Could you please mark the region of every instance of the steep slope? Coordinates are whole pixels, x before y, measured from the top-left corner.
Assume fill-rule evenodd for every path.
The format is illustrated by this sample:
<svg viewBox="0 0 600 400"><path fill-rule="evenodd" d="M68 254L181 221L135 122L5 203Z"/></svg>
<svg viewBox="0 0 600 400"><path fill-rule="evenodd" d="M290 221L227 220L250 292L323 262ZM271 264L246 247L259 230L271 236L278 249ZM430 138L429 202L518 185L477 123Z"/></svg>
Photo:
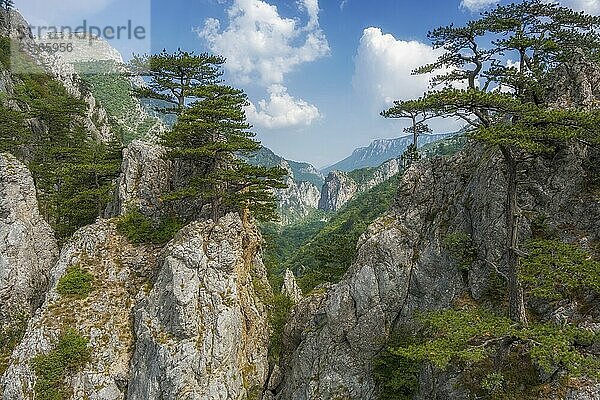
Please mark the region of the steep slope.
<svg viewBox="0 0 600 400"><path fill-rule="evenodd" d="M271 385L277 398L294 400L343 398L354 399L377 399L377 388L373 379L373 361L393 332L399 329L410 329L416 311L422 312L449 307L464 295L480 301L491 289L495 272L490 262L504 268L502 255L505 232L503 220L502 194L505 182L498 154L476 147L470 146L451 159L428 159L416 164L403 176L393 208L371 226L359 242L357 259L341 281L323 294L318 293L300 303L293 312L284 340L286 348L281 367L284 371L282 379ZM539 159L527 166L531 181L522 188L521 201L525 209L534 205L536 215L546 218L546 224L559 232L562 241L575 243L593 251L600 238L600 205L597 186L589 182L597 182L599 153L587 147L572 146L547 159ZM478 254L466 274L443 244L447 235L459 232L469 234ZM456 391L446 376L435 373L422 375L421 386L428 389L419 398L436 398L455 399L464 398L464 392ZM570 398L593 399L599 394L597 390L584 385L581 389L570 389ZM600 311L597 304L589 303L591 320L598 326ZM522 231L526 237L532 234L529 224L523 223Z"/></svg>
<svg viewBox="0 0 600 400"><path fill-rule="evenodd" d="M268 372L267 354L270 334L267 309L263 302L272 296L260 250L261 237L254 227L243 223L238 214L230 214L217 221L197 221L186 227L165 247L131 244L117 229L118 219L102 220L79 230L65 246L50 275L50 289L45 295L45 302L28 324L26 332L10 357L8 368L0 380L0 392L5 400L36 398L88 398L101 400L163 398L242 399L260 392ZM162 166L158 147L140 142L131 144L121 181L120 198L126 202L137 202L149 215L160 214L160 206L155 201L160 195L165 178L171 175L169 163ZM113 207L113 215L127 211L128 207Z"/></svg>
<svg viewBox="0 0 600 400"><path fill-rule="evenodd" d="M322 174L327 174L332 171L344 171L348 172L354 170L367 167L377 167L389 160L397 158L403 153L412 142L412 136L405 136L400 138L390 139L378 139L373 141L369 146L356 149L350 156L339 162L321 170ZM418 142L419 147L448 137L454 134L435 134L433 135L423 135L419 137Z"/></svg>
<svg viewBox="0 0 600 400"><path fill-rule="evenodd" d="M392 159L377 167L369 167L356 170L350 172L332 171L328 174L322 189L318 207L324 211L337 211L341 208L358 193L365 192L397 175L402 168L401 163L398 159Z"/></svg>
<svg viewBox="0 0 600 400"><path fill-rule="evenodd" d="M269 335L266 318L267 313L255 290L268 286L265 271L257 251L259 236L245 228L237 215L230 214L216 223L194 223L183 229L165 249L161 258L161 268L156 281L147 296L139 302L134 311L136 342L131 366L132 372L127 398L132 400L188 398L195 399L244 399L260 391L267 376L267 350Z"/></svg>
<svg viewBox="0 0 600 400"><path fill-rule="evenodd" d="M278 166L284 169L288 172L285 181L287 188L276 190L276 195L279 203L278 208L282 224L287 225L306 217L318 207L319 200L321 195L320 190L323 183L323 176L311 165L307 163L303 163L287 160L275 154L267 148L263 147L247 160L252 164L271 167Z"/></svg>
<svg viewBox="0 0 600 400"><path fill-rule="evenodd" d="M58 256L58 247L52 230L39 214L34 183L30 173L24 165L8 154L0 154L0 330L0 375L4 370L6 363L5 357L9 356L14 346L24 332L28 319L42 303L48 284L51 269Z"/></svg>
<svg viewBox="0 0 600 400"><path fill-rule="evenodd" d="M402 164L399 158L395 158L375 167L367 167L354 170L348 172L340 171L330 171L321 190L321 197L319 201L319 209L326 211L337 211L358 193L362 193L386 181L399 173L402 169ZM454 154L463 147L466 142L466 138L462 135L453 135L425 144L419 149L422 157L429 157L446 156Z"/></svg>

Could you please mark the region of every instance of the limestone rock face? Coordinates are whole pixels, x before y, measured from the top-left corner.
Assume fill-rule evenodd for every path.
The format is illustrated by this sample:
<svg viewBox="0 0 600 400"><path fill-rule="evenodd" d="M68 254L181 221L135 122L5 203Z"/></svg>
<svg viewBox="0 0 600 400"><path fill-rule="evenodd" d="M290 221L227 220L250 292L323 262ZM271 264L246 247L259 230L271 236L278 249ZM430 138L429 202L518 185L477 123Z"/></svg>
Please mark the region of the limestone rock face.
<svg viewBox="0 0 600 400"><path fill-rule="evenodd" d="M298 303L302 298L302 292L297 283L294 274L291 270L287 269L284 275L284 279L283 284L281 291L282 293L295 303Z"/></svg>
<svg viewBox="0 0 600 400"><path fill-rule="evenodd" d="M155 219L160 216L163 204L160 197L169 190L171 163L164 158L165 150L161 146L141 141L133 141L123 152L122 172L119 180L115 202L108 207L107 216L116 216L124 214L131 210L139 210L142 214Z"/></svg>
<svg viewBox="0 0 600 400"><path fill-rule="evenodd" d="M499 154L470 144L466 149L451 158L427 159L413 165L404 175L392 209L369 227L359 242L357 260L341 281L313 300L309 297L296 306L284 334L284 356L280 365L283 377L273 392L277 399L308 400L343 398L360 400L377 398L377 389L372 377L372 362L393 330L412 325L414 312L447 308L466 292L477 301L490 289L490 278L495 272L489 261L496 263L500 270L504 270L503 251L505 232L503 214L504 173ZM519 203L523 209L535 209L538 214L545 217L545 222L557 230L562 240L590 248L598 241L600 234L600 203L597 186L590 185L600 168L598 152L582 146L570 146L548 159L541 158L526 166L531 182L522 186ZM462 271L443 244L446 235L459 232L469 234L479 255L467 273ZM432 389L423 398L461 399L463 395L450 384L457 377L451 375L423 374L421 386ZM525 241L531 234L529 223L522 221L521 237ZM593 306L592 324L599 313ZM594 399L595 394L575 398Z"/></svg>
<svg viewBox="0 0 600 400"><path fill-rule="evenodd" d="M217 222L193 223L182 230L162 252L158 277L148 295L136 307L134 314L136 344L131 364L132 374L128 389L128 400L162 399L245 399L253 393L260 393L267 374L267 348L269 336L265 309L256 292L269 289L265 269L256 252L259 237L245 228L237 214L230 214Z"/></svg>
<svg viewBox="0 0 600 400"><path fill-rule="evenodd" d="M290 224L309 215L310 212L317 209L321 194L319 188L312 183L307 181L298 181L292 168L287 160L281 159L278 166L286 170L287 174L284 181L288 188L278 189L274 191L278 204L278 211L283 225ZM303 173L317 174L319 172L309 165Z"/></svg>
<svg viewBox="0 0 600 400"><path fill-rule="evenodd" d="M337 211L357 194L367 191L382 183L387 181L400 172L401 168L401 162L397 159L391 159L375 169L371 175L364 179L358 182L354 180L346 172L334 171L330 172L321 191L321 197L319 203L319 209L327 211Z"/></svg>
<svg viewBox="0 0 600 400"><path fill-rule="evenodd" d="M357 193L358 188L355 182L349 177L347 173L339 171L331 171L326 179L321 192L321 197L319 201L318 208L325 211L337 211Z"/></svg>
<svg viewBox="0 0 600 400"><path fill-rule="evenodd" d="M68 390L72 391L74 399L121 400L125 398L134 341L134 336L130 315L137 298L144 295L142 287L148 280L155 262L153 249L142 246L134 247L116 232L115 224L108 221L100 221L93 225L80 229L63 249L51 275L51 287L44 304L30 321L23 340L14 350L10 365L0 383L0 387L4 387L3 400L33 399L36 377L30 363L36 356L50 352L54 347L62 333L70 328L89 340L91 360L82 370L71 377L66 384ZM78 267L93 275L92 291L81 299L57 293L57 283L72 267Z"/></svg>
<svg viewBox="0 0 600 400"><path fill-rule="evenodd" d="M39 213L35 187L32 176L25 166L10 154L0 154L0 328L0 334L6 334L5 329L15 322L15 318L26 319L42 304L50 273L58 255L58 247L52 230Z"/></svg>

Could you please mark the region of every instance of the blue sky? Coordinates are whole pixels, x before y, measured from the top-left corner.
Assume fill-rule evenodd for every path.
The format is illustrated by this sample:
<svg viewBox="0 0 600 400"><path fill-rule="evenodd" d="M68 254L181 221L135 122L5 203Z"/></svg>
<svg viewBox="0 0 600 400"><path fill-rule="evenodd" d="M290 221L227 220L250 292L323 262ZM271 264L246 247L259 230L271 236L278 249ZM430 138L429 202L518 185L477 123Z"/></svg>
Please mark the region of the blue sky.
<svg viewBox="0 0 600 400"><path fill-rule="evenodd" d="M428 30L451 23L461 24L497 0L169 0L16 0L17 5L32 24L78 24L83 18L98 25L120 24L128 17L147 27L151 34L147 41L134 43L127 41L113 43L127 59L132 51L153 51L183 49L199 52L208 51L224 55L227 59L225 79L229 83L246 91L252 104L246 112L260 141L276 152L290 159L310 162L319 167L331 164L347 156L354 148L367 145L372 139L402 136L403 123L384 119L377 114L394 100L416 97L428 88L427 77L414 77L409 74L412 69L434 59L438 54L429 47L426 36ZM596 14L600 13L600 0L561 0L564 4ZM460 127L455 121L439 121L432 125L437 132L451 131Z"/></svg>

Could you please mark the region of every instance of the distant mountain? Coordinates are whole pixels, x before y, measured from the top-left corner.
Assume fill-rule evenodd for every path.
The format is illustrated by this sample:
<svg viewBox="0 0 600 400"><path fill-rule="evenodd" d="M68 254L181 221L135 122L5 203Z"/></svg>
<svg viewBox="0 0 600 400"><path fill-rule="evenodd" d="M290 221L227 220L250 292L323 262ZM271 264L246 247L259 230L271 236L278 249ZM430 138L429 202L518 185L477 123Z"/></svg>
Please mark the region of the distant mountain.
<svg viewBox="0 0 600 400"><path fill-rule="evenodd" d="M398 158L407 148L412 142L412 135L393 139L378 139L373 141L369 146L356 149L350 156L335 164L320 170L325 175L332 171L343 171L347 172L366 167L376 167L381 165L391 159ZM453 135L453 134L445 134L423 135L419 137L418 144L420 147L433 142L438 141Z"/></svg>
<svg viewBox="0 0 600 400"><path fill-rule="evenodd" d="M269 167L278 166L289 172L284 181L287 186L285 189L278 189L274 192L278 200L278 211L283 225L291 224L308 216L316 210L321 196L320 192L324 182L324 177L317 169L310 164L286 160L282 157L277 155L267 148L263 147L251 157L247 159L249 163L256 165L260 165Z"/></svg>
<svg viewBox="0 0 600 400"><path fill-rule="evenodd" d="M270 167L277 166L281 166L287 169L289 168L282 164L287 164L293 175L293 179L298 183L305 182L311 183L320 189L324 182L324 175L309 163L299 162L287 160L265 147L263 147L251 157L247 160L252 164L257 165L262 165Z"/></svg>

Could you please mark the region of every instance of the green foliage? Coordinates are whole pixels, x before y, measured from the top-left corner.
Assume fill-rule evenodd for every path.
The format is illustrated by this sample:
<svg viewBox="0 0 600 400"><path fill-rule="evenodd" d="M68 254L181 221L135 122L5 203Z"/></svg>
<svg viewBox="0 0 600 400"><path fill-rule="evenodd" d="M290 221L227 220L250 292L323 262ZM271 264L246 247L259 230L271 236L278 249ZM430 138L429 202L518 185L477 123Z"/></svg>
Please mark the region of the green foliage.
<svg viewBox="0 0 600 400"><path fill-rule="evenodd" d="M115 131L120 132L123 143L127 144L136 139L148 137L157 127L160 121L157 117L147 116L140 117L139 111L140 105L133 95L133 86L131 81L114 61L92 61L88 62L80 62L75 65L76 69L96 99L104 108L113 122Z"/></svg>
<svg viewBox="0 0 600 400"><path fill-rule="evenodd" d="M328 213L320 210L314 210L304 219L292 224L283 226L275 223L265 223L260 225L261 232L265 243L263 254L263 260L267 269L271 287L278 289L283 285L283 274L285 270L283 266L287 260L291 258L300 247L305 244L323 228L327 224Z"/></svg>
<svg viewBox="0 0 600 400"><path fill-rule="evenodd" d="M464 271L470 269L472 264L477 258L477 250L473 244L471 235L461 232L449 234L444 238L443 245L450 254L459 264L459 268Z"/></svg>
<svg viewBox="0 0 600 400"><path fill-rule="evenodd" d="M88 339L83 337L74 330L70 329L63 333L54 349L47 354L39 355L32 360L33 369L37 377L34 388L37 400L59 400L70 398L71 394L65 384L65 380L71 375L75 373L82 368L90 359L91 354L88 345Z"/></svg>
<svg viewBox="0 0 600 400"><path fill-rule="evenodd" d="M91 293L93 286L94 276L86 270L82 268L80 264L77 264L68 268L65 273L58 282L56 290L60 295L80 299L87 297Z"/></svg>
<svg viewBox="0 0 600 400"><path fill-rule="evenodd" d="M87 107L84 102L69 95L62 84L56 81L45 71L38 66L26 54L14 53L13 61L23 64L29 73L15 76L15 96L11 100L16 101L25 112L18 112L0 105L0 151L10 152L27 164L33 175L37 190L41 213L54 229L59 239L64 240L79 228L95 221L112 198L115 179L121 168L121 149L118 143L100 143L90 136L84 121ZM33 120L37 122L31 124L24 122Z"/></svg>
<svg viewBox="0 0 600 400"><path fill-rule="evenodd" d="M0 37L0 59L1 67L5 70L10 69L11 51L12 42L10 38L6 37Z"/></svg>
<svg viewBox="0 0 600 400"><path fill-rule="evenodd" d="M359 194L350 201L332 217L322 229L317 233L290 258L283 264L283 270L288 267L299 276L298 283L303 292L307 293L320 284L326 282L337 283L353 262L356 256L356 245L360 236L364 233L370 224L388 210L395 195L399 179L395 177L377 186L369 191Z"/></svg>
<svg viewBox="0 0 600 400"><path fill-rule="evenodd" d="M379 398L387 400L411 400L416 392L419 388L419 375L421 371L423 363L393 353L392 349L409 345L414 343L416 339L413 335L406 333L399 332L392 336L385 348L374 361L373 366L373 375L379 391Z"/></svg>
<svg viewBox="0 0 600 400"><path fill-rule="evenodd" d="M269 358L275 362L279 361L282 349L282 339L284 327L288 317L294 305L294 303L286 296L280 293L275 293L273 299L269 307L269 324L272 330L270 339L269 350Z"/></svg>
<svg viewBox="0 0 600 400"><path fill-rule="evenodd" d="M175 235L185 224L177 218L171 217L163 217L158 223L145 216L138 210L134 210L121 217L117 224L117 228L121 234L128 238L133 244L164 244L171 240Z"/></svg>
<svg viewBox="0 0 600 400"><path fill-rule="evenodd" d="M576 245L564 243L556 240L548 240L538 239L530 241L527 245L528 255L522 261L520 278L531 295L538 298L548 300L573 299L577 294L581 294L585 290L593 290L600 294L600 262L595 260L591 256Z"/></svg>
<svg viewBox="0 0 600 400"><path fill-rule="evenodd" d="M503 343L513 343L525 346L532 360L547 372L553 372L555 367L562 367L574 376L587 376L595 378L600 376L600 358L580 351L580 345L589 345L598 340L593 332L570 326L559 327L546 323L536 323L526 327L520 327L507 318L498 316L481 308L437 311L423 315L420 319L424 329L420 334L422 339L419 343L395 348L392 353L417 362L429 361L439 369L446 369L450 364L471 365L487 359L493 355L494 346Z"/></svg>
<svg viewBox="0 0 600 400"><path fill-rule="evenodd" d="M355 182L360 185L360 184L364 184L370 181L373 177L378 168L374 167L364 167L366 168L357 169L346 173L349 177Z"/></svg>
<svg viewBox="0 0 600 400"><path fill-rule="evenodd" d="M9 317L8 321L4 320L2 325L0 325L0 375L4 374L5 370L9 365L10 357L14 349L20 342L24 335L26 330L29 315L25 311Z"/></svg>
<svg viewBox="0 0 600 400"><path fill-rule="evenodd" d="M133 74L147 78L149 82L148 86L140 88L134 90L135 95L140 98L154 101L161 105L154 109L163 114L181 114L186 108L188 103L202 99L205 95L204 91L206 87L214 85L218 83L222 74L221 66L225 63L225 58L205 53L196 55L192 52L187 52L180 49L176 52L169 53L164 49L160 54L150 55L135 55L129 66Z"/></svg>

